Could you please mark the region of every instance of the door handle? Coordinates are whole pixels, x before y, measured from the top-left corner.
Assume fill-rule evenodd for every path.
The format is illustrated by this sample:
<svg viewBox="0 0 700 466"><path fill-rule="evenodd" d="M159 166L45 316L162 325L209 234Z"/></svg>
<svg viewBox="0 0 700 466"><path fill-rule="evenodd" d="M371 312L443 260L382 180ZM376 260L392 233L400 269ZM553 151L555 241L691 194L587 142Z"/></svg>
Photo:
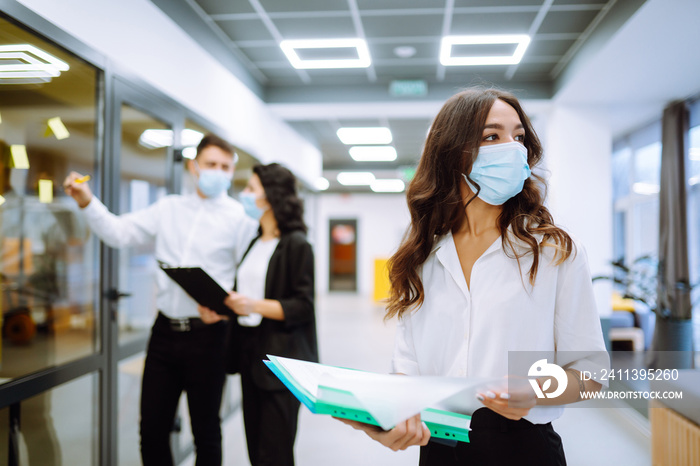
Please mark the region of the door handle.
<svg viewBox="0 0 700 466"><path fill-rule="evenodd" d="M106 295L107 299L111 300L112 301L118 301L122 298L129 297L133 294L125 292L122 292L114 288L107 290Z"/></svg>

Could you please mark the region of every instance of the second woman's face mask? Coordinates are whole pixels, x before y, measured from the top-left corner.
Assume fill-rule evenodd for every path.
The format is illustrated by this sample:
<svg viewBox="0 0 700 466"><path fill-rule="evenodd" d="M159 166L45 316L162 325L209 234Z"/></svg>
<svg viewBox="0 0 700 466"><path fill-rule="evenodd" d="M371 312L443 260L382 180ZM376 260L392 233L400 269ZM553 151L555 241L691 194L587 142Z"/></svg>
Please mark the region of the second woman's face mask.
<svg viewBox="0 0 700 466"><path fill-rule="evenodd" d="M255 220L259 221L265 211L256 205L257 196L253 193L247 192L241 192L239 195L239 199L243 207L246 214Z"/></svg>
<svg viewBox="0 0 700 466"><path fill-rule="evenodd" d="M481 187L478 197L487 203L493 205L501 205L522 191L524 182L531 174L530 168L527 162L527 149L521 144L517 142L480 146L477 158L472 167L469 177ZM468 180L466 175L462 175L473 192L477 193L477 187Z"/></svg>

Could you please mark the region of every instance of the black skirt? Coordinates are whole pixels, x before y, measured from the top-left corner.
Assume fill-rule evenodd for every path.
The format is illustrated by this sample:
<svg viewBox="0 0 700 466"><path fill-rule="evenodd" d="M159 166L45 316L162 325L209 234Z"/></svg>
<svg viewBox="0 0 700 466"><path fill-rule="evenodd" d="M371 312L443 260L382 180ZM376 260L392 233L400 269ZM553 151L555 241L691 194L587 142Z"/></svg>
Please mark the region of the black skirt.
<svg viewBox="0 0 700 466"><path fill-rule="evenodd" d="M438 441L431 441L426 447L421 447L419 466L433 466L470 465L489 466L523 464L529 464L541 466L566 466L566 461L560 436L554 430L551 424L534 424L524 419L516 421L510 420L486 408L481 408L473 413L471 424L470 443L460 442L455 446L447 445Z"/></svg>

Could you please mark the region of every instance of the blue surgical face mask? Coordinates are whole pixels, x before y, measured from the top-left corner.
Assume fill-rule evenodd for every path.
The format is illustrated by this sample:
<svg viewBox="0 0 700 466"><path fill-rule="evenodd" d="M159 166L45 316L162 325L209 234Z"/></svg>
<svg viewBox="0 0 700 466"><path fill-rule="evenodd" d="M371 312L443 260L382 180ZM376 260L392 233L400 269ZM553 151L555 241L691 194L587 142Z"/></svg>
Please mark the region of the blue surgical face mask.
<svg viewBox="0 0 700 466"><path fill-rule="evenodd" d="M501 205L522 191L524 182L531 174L530 168L527 162L527 150L521 143L515 142L508 143L480 146L477 158L472 167L469 177L481 187L478 197L487 203L493 205ZM462 175L473 192L477 193L477 187L469 182L466 175Z"/></svg>
<svg viewBox="0 0 700 466"><path fill-rule="evenodd" d="M197 182L197 185L202 194L209 198L213 198L228 190L231 183L231 174L217 169L198 169L199 175Z"/></svg>
<svg viewBox="0 0 700 466"><path fill-rule="evenodd" d="M257 196L253 193L245 192L240 192L239 199L243 207L246 214L255 220L259 221L265 211L256 205Z"/></svg>

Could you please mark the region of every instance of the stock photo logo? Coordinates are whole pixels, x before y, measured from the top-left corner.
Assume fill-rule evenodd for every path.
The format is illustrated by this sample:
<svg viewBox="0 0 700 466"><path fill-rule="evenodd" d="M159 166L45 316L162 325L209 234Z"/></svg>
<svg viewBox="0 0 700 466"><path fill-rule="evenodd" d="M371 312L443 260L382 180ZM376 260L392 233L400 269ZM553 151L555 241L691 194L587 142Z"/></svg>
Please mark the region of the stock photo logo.
<svg viewBox="0 0 700 466"><path fill-rule="evenodd" d="M568 381L566 373L561 367L555 364L547 362L547 359L541 359L532 364L528 372L528 377L554 377L557 381L557 387L555 391L547 394L547 390L551 387L551 379L546 380L541 387L536 379L532 378L528 380L538 398L555 398L562 394L566 389Z"/></svg>

